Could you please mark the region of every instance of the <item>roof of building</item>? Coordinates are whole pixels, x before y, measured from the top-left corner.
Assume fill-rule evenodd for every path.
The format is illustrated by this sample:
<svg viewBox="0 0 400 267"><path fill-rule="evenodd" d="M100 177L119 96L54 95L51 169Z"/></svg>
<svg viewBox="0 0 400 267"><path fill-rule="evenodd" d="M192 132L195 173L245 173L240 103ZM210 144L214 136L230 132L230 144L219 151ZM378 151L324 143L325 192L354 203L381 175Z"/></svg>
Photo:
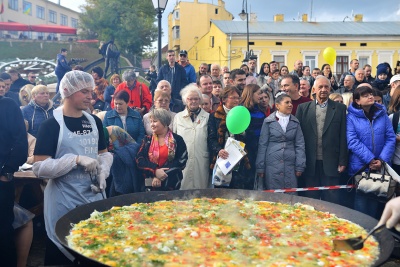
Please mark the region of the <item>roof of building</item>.
<svg viewBox="0 0 400 267"><path fill-rule="evenodd" d="M395 21L381 22L307 22L295 21L283 22L263 21L253 22L249 21L249 33L253 35L261 34L264 35L293 35L297 36L301 35L314 36L391 36L400 36L400 22ZM247 34L246 21L236 21L220 20L218 21L212 21L221 31L227 34Z"/></svg>

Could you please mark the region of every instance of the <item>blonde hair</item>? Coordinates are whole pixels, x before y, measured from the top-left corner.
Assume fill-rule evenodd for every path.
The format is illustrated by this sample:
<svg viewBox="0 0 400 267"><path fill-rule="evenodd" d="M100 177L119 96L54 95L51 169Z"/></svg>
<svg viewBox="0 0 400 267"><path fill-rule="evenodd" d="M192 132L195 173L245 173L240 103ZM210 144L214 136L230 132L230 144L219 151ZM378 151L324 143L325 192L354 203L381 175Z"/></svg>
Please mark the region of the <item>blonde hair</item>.
<svg viewBox="0 0 400 267"><path fill-rule="evenodd" d="M154 93L154 101L155 101L160 97L165 98L169 98L167 99L171 100L171 95L168 93L159 89L156 89Z"/></svg>
<svg viewBox="0 0 400 267"><path fill-rule="evenodd" d="M353 98L353 94L349 92L346 92L341 95L343 99L343 105L344 103L347 107L348 108L353 101L352 98Z"/></svg>
<svg viewBox="0 0 400 267"><path fill-rule="evenodd" d="M20 89L19 95L19 99L21 103L21 106L26 106L30 101L32 97L32 90L34 87L34 85L30 84L28 84L24 86Z"/></svg>
<svg viewBox="0 0 400 267"><path fill-rule="evenodd" d="M333 101L339 97L343 99L342 95L338 93L332 93L329 95L329 99L333 100Z"/></svg>
<svg viewBox="0 0 400 267"><path fill-rule="evenodd" d="M32 96L34 96L39 93L42 92L47 92L49 91L47 87L48 86L42 85L36 85L38 86L34 86L31 92L32 94Z"/></svg>

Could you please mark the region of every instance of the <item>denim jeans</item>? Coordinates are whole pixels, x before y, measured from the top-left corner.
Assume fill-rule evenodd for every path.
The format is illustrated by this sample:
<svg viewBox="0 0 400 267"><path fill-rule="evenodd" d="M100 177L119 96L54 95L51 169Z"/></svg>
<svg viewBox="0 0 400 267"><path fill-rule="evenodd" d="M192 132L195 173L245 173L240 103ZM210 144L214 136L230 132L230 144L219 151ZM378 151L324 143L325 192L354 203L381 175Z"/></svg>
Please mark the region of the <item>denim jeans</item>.
<svg viewBox="0 0 400 267"><path fill-rule="evenodd" d="M355 197L354 205L354 209L370 216L374 218L379 219L381 214L380 213L379 208L380 204L378 200L371 198L370 198L366 196L361 193L357 193Z"/></svg>

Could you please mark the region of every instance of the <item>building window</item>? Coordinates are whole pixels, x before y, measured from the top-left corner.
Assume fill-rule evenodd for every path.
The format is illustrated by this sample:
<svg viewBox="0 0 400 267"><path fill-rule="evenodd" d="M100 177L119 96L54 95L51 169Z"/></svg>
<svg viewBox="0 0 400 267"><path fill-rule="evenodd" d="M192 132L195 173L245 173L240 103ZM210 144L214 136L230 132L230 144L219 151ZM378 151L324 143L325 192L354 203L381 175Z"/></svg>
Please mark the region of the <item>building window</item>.
<svg viewBox="0 0 400 267"><path fill-rule="evenodd" d="M18 11L18 0L9 0L8 3L8 8L13 10Z"/></svg>
<svg viewBox="0 0 400 267"><path fill-rule="evenodd" d="M336 61L336 74L339 79L343 73L348 71L349 65L349 56L337 56Z"/></svg>
<svg viewBox="0 0 400 267"><path fill-rule="evenodd" d="M44 40L45 36L44 38L45 34L42 32L37 32L37 36L38 40Z"/></svg>
<svg viewBox="0 0 400 267"><path fill-rule="evenodd" d="M180 39L180 26L177 26L173 27L173 38L176 39Z"/></svg>
<svg viewBox="0 0 400 267"><path fill-rule="evenodd" d="M44 19L45 19L45 8L41 6L37 6L37 18Z"/></svg>
<svg viewBox="0 0 400 267"><path fill-rule="evenodd" d="M285 56L283 55L274 55L273 58L273 60L277 62L278 64L278 68L280 68L280 67L285 65Z"/></svg>
<svg viewBox="0 0 400 267"><path fill-rule="evenodd" d="M371 65L371 59L373 54L373 50L355 50L356 54L359 61L359 68L362 68L367 64Z"/></svg>
<svg viewBox="0 0 400 267"><path fill-rule="evenodd" d="M68 17L66 15L62 14L61 15L61 20L60 24L64 26L68 26Z"/></svg>
<svg viewBox="0 0 400 267"><path fill-rule="evenodd" d="M359 59L359 67L362 68L367 64L370 64L368 63L369 61L369 57L367 56L360 56Z"/></svg>
<svg viewBox="0 0 400 267"><path fill-rule="evenodd" d="M218 14L218 8L215 9L215 14Z"/></svg>
<svg viewBox="0 0 400 267"><path fill-rule="evenodd" d="M54 10L49 10L49 22L56 23L57 23L57 12L53 11Z"/></svg>
<svg viewBox="0 0 400 267"><path fill-rule="evenodd" d="M389 51L377 50L378 58L378 62L381 63L386 62L390 64L391 66L393 63L393 57L394 51ZM360 65L361 67L361 64Z"/></svg>
<svg viewBox="0 0 400 267"><path fill-rule="evenodd" d="M313 69L316 67L316 60L315 56L305 56L304 65L305 66L309 66L311 71Z"/></svg>
<svg viewBox="0 0 400 267"><path fill-rule="evenodd" d="M179 19L180 18L179 14L180 16L179 11L180 10L175 10L174 13L174 19Z"/></svg>
<svg viewBox="0 0 400 267"><path fill-rule="evenodd" d="M71 19L71 27L76 28L78 27L78 19L72 18Z"/></svg>
<svg viewBox="0 0 400 267"><path fill-rule="evenodd" d="M32 13L32 3L27 1L23 1L23 13L27 15L30 15L31 17Z"/></svg>

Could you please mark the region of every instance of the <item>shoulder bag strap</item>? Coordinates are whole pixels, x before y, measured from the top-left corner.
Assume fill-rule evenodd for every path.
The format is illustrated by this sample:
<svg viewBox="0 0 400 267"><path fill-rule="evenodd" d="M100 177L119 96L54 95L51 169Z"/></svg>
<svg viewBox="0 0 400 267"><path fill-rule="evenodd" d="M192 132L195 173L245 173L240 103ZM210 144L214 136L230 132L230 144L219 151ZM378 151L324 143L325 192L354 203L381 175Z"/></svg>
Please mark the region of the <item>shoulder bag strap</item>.
<svg viewBox="0 0 400 267"><path fill-rule="evenodd" d="M393 114L392 123L393 129L395 134L396 134L398 126L400 115L400 111L398 111Z"/></svg>

